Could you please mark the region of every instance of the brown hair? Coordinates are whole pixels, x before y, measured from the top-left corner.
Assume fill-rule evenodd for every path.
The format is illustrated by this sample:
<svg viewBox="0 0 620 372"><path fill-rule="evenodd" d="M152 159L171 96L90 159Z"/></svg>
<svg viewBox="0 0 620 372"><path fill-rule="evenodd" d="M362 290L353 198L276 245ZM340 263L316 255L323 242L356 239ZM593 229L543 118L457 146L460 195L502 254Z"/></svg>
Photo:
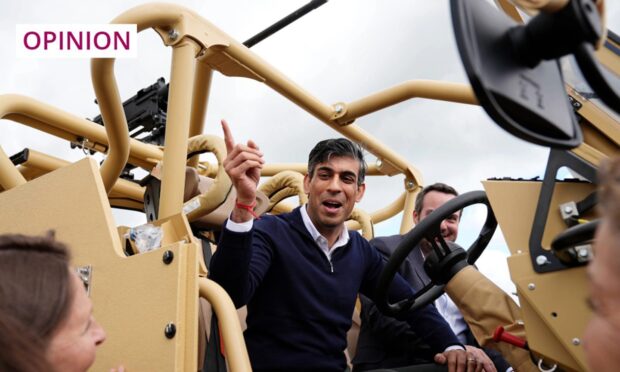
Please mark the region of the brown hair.
<svg viewBox="0 0 620 372"><path fill-rule="evenodd" d="M612 159L608 159L601 164L599 174L601 187L599 193L599 207L604 217L608 222L610 227L616 232L620 232L620 156Z"/></svg>
<svg viewBox="0 0 620 372"><path fill-rule="evenodd" d="M67 317L72 299L69 265L69 254L65 245L54 240L52 231L45 236L29 236L14 234L0 235L0 371L38 371L50 369L45 358L45 351L53 331Z"/></svg>
<svg viewBox="0 0 620 372"><path fill-rule="evenodd" d="M438 182L424 187L422 191L416 196L414 207L414 211L419 215L421 214L423 205L423 200L426 194L432 191L440 192L446 194L450 194L455 196L459 195L457 191L452 187L444 183Z"/></svg>

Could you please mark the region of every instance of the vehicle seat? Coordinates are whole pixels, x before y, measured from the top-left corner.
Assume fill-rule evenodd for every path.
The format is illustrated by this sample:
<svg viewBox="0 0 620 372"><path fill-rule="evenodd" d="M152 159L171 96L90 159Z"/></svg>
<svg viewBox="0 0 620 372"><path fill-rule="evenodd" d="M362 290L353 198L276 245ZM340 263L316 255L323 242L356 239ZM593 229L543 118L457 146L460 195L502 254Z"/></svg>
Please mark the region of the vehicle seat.
<svg viewBox="0 0 620 372"><path fill-rule="evenodd" d="M192 228L200 230L219 230L224 222L233 210L236 198L236 191L233 186L228 194L224 202L210 213L195 220L190 222ZM183 201L185 202L196 196L203 194L213 185L214 181L213 179L199 174L196 168L191 167L187 167L186 172L184 194ZM264 193L257 191L255 213L260 216L268 210L269 200Z"/></svg>

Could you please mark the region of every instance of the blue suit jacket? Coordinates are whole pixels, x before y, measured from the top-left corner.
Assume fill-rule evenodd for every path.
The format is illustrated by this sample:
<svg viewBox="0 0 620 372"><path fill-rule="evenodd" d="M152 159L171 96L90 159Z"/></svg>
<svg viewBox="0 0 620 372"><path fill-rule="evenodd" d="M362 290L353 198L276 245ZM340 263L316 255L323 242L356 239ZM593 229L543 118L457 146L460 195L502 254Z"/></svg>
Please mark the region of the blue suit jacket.
<svg viewBox="0 0 620 372"><path fill-rule="evenodd" d="M379 368L391 368L409 365L432 362L434 354L407 323L385 316L379 311L371 300L366 297L361 296L362 305L361 318L362 322L358 340L357 352L353 361L355 372L360 371ZM400 274L416 291L422 288L430 281L423 267L423 259L420 251L417 246L409 254L399 269ZM385 258L389 258L403 239L403 235L396 235L387 237L375 238L369 242L383 254ZM495 365L498 371L505 372L510 366L500 353L491 349L484 349ZM467 329L466 335L468 345L479 346L471 332Z"/></svg>

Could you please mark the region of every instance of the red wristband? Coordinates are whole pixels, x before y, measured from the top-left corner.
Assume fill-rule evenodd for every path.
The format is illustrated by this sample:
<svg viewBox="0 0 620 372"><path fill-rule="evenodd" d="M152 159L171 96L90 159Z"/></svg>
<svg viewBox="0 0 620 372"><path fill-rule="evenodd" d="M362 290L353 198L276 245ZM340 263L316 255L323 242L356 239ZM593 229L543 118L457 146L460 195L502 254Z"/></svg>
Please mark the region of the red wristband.
<svg viewBox="0 0 620 372"><path fill-rule="evenodd" d="M243 209L247 211L256 219L260 219L260 217L255 213L254 208L255 206L256 208L256 200L250 205L245 204L241 203L237 200L235 202L235 207L241 209Z"/></svg>

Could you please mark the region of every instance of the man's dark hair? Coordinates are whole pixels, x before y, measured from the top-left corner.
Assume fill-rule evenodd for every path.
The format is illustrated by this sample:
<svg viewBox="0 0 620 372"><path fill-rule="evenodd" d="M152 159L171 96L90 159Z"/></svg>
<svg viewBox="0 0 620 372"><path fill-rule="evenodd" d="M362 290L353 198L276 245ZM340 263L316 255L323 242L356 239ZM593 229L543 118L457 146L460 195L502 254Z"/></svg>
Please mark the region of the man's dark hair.
<svg viewBox="0 0 620 372"><path fill-rule="evenodd" d="M312 179L316 165L327 161L332 157L349 157L358 160L359 164L359 168L357 182L358 186L363 185L367 167L361 146L345 138L336 138L321 141L314 146L309 155L308 166L308 174Z"/></svg>
<svg viewBox="0 0 620 372"><path fill-rule="evenodd" d="M424 187L422 191L418 194L415 201L414 210L419 216L422 210L423 202L425 195L432 191L435 191L456 196L460 194L452 187L446 184L438 182Z"/></svg>

